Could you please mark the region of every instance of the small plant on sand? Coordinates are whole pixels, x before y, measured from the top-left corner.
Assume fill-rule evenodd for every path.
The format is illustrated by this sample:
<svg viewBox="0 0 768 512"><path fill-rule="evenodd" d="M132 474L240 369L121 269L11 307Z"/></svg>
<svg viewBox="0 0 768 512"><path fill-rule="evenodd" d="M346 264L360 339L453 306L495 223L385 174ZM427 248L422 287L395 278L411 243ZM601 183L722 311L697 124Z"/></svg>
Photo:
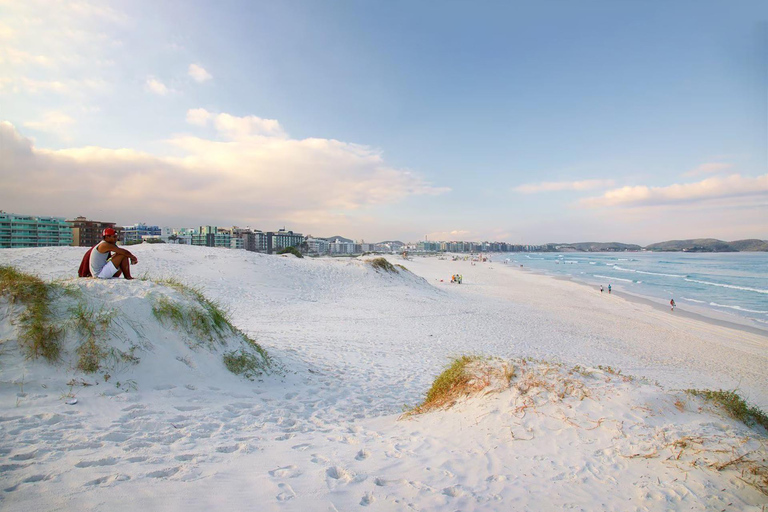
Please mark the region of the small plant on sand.
<svg viewBox="0 0 768 512"><path fill-rule="evenodd" d="M214 318L204 309L198 307L185 305L161 295L155 302L152 307L153 314L158 321L165 324L169 324L184 331L194 339L207 340L212 346L217 342L224 344L224 329L219 326Z"/></svg>
<svg viewBox="0 0 768 512"><path fill-rule="evenodd" d="M183 321L186 313L193 316L189 319L196 321L196 326L190 326L192 333L196 332L212 339L214 333L220 338L228 332L235 333L235 329L230 322L225 312L218 303L207 298L199 289L186 285L175 279L164 279L156 283L170 287L195 300L203 310L204 315L200 316L200 310L187 311L179 305L173 306L173 301L167 299L160 309L166 309L165 313L161 311L159 317L153 306L156 318L162 321L161 316L166 315L172 322ZM175 324L181 327L184 325Z"/></svg>
<svg viewBox="0 0 768 512"><path fill-rule="evenodd" d="M460 397L468 394L475 390L475 386L470 385L474 378L467 368L471 363L480 360L480 356L465 356L454 359L445 369L441 374L437 376L427 393L424 401L405 414L420 414L434 409L443 407L456 401Z"/></svg>
<svg viewBox="0 0 768 512"><path fill-rule="evenodd" d="M380 270L385 272L398 274L399 273L397 269L389 261L382 257L378 257L368 261L371 266L378 271Z"/></svg>
<svg viewBox="0 0 768 512"><path fill-rule="evenodd" d="M21 272L10 266L0 266L0 294L8 297L11 303L19 302L25 306L26 310L21 314L20 319L21 332L19 338L20 345L25 348L28 357L35 358L42 356L49 361L53 362L59 359L61 351L60 341L63 335L63 329L52 323L51 298L58 287L53 284L47 284L35 276Z"/></svg>
<svg viewBox="0 0 768 512"><path fill-rule="evenodd" d="M269 365L266 359L260 354L258 356L241 348L240 350L228 352L223 355L223 361L228 370L234 374L239 375L251 380L265 372Z"/></svg>
<svg viewBox="0 0 768 512"><path fill-rule="evenodd" d="M75 307L70 309L71 319L75 329L83 339L76 351L78 357L77 368L87 373L94 373L100 370L104 360L109 352L104 348L102 340L108 337L108 331L112 322L113 312L98 311L88 308L86 304L81 302Z"/></svg>
<svg viewBox="0 0 768 512"><path fill-rule="evenodd" d="M303 256L301 252L296 248L291 246L292 247L287 247L281 250L277 253L278 255L291 254L292 254L299 258L303 258Z"/></svg>
<svg viewBox="0 0 768 512"><path fill-rule="evenodd" d="M694 396L701 397L715 404L724 410L729 416L740 421L748 426L760 425L768 431L768 415L756 407L748 405L745 400L734 391L729 391L717 390L719 391L705 390L689 389L685 391Z"/></svg>

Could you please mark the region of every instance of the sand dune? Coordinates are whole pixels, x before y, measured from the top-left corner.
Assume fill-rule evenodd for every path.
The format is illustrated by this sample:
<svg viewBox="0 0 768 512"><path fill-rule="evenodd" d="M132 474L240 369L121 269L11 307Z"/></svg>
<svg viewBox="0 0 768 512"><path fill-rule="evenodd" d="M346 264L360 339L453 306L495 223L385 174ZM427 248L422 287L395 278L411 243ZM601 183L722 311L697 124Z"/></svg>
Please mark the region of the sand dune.
<svg viewBox="0 0 768 512"><path fill-rule="evenodd" d="M0 263L81 289L91 304L119 317L117 343L138 345L139 364L122 365L106 382L102 374L83 374L71 366L26 360L17 348L18 326L9 323L19 306L2 303L0 379L0 505L7 510L355 510L691 510L761 510L766 503L766 431L747 427L681 388L735 389L760 407L768 407L768 337L668 312L569 282L536 275L498 263L472 265L433 258L390 259L409 268L396 274L377 271L361 259L299 259L197 247L142 245L131 250L141 259L133 274L152 279L135 282L82 280L73 277L83 251L76 248L0 251ZM228 311L234 325L265 348L278 365L253 381L229 373L221 355L240 341L230 339L227 346L191 347L189 334L156 321L150 304L161 295L184 299L154 281L169 277L199 288ZM495 356L516 370L511 382L495 383L445 409L401 419L404 405L416 405L450 358L465 354ZM456 271L465 275L462 286L446 283ZM77 404L64 403L74 394Z"/></svg>

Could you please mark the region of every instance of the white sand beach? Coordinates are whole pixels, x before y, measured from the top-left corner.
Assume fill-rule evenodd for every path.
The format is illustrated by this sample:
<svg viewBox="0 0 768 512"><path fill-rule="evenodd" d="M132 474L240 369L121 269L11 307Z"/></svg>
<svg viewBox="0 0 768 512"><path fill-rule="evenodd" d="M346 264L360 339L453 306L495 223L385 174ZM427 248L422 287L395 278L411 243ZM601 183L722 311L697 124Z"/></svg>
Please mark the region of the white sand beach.
<svg viewBox="0 0 768 512"><path fill-rule="evenodd" d="M424 257L387 259L406 268L395 274L376 270L364 258L346 259L279 257L226 249L144 244L130 248L140 258L133 275L147 279L102 281L75 278L82 248L11 249L0 251L0 263L78 289L90 306L115 319L111 331L118 343L138 345L138 365L114 365L111 375L79 373L71 363L77 341L68 338L62 365L26 359L18 343L21 306L0 298L0 509L19 511L88 510L260 510L343 511L354 510L651 510L765 510L768 505L768 437L761 427L750 428L684 389L736 390L752 404L768 410L768 334L668 310L568 281L535 274L501 262L479 263ZM168 277L198 288L227 311L234 325L259 343L277 363L272 371L252 381L231 374L221 361L222 348L190 347L188 336L156 321L151 306L161 295L183 300L180 294L154 281ZM436 377L453 358L464 355L495 356L488 366L505 364L515 375L509 380L490 378L488 387L446 409L402 418L403 409L420 403ZM453 273L463 274L461 286L449 283Z"/></svg>

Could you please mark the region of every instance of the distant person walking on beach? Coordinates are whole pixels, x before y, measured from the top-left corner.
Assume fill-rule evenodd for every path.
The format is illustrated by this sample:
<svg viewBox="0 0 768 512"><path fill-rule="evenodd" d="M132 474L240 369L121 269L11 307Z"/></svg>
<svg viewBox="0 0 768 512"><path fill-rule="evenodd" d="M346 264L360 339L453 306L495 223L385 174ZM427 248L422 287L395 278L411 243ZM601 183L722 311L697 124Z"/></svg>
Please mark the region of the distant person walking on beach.
<svg viewBox="0 0 768 512"><path fill-rule="evenodd" d="M138 263L138 259L130 252L117 246L117 234L115 230L111 228L105 228L102 237L104 240L90 250L90 258L89 260L90 272L93 277L104 279L109 279L118 277L122 274L125 279L133 279L130 270L130 265Z"/></svg>
<svg viewBox="0 0 768 512"><path fill-rule="evenodd" d="M604 289L603 290L603 285L600 285L600 292L603 293Z"/></svg>
<svg viewBox="0 0 768 512"><path fill-rule="evenodd" d="M610 284L608 286L608 293L611 294L611 292L612 288Z"/></svg>
<svg viewBox="0 0 768 512"><path fill-rule="evenodd" d="M673 298L672 300L671 298L670 302L671 310L674 311L676 304Z"/></svg>

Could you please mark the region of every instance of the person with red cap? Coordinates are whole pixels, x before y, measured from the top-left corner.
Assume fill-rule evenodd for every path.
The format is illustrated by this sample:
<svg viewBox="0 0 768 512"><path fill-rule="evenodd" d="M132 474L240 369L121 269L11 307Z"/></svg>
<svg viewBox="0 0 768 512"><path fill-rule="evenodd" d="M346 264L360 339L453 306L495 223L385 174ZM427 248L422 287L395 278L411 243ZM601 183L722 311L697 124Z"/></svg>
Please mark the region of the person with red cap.
<svg viewBox="0 0 768 512"><path fill-rule="evenodd" d="M103 241L96 245L90 252L89 266L91 275L98 278L105 279L109 279L118 277L122 274L125 279L133 279L130 272L130 264L137 264L138 260L132 253L117 246L117 232L112 228L105 228L102 234Z"/></svg>

